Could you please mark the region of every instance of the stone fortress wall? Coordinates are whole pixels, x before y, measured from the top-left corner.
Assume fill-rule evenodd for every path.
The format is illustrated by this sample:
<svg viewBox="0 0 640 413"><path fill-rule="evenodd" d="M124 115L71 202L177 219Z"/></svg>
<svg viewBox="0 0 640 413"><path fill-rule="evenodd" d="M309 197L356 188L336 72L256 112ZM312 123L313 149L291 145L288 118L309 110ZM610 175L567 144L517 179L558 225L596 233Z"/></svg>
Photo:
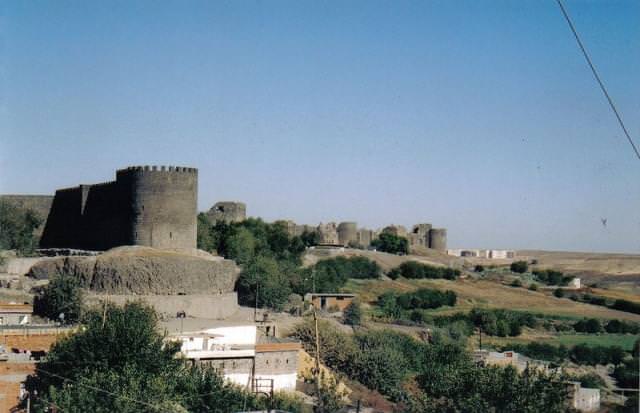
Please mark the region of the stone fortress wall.
<svg viewBox="0 0 640 413"><path fill-rule="evenodd" d="M241 202L225 201L219 201L206 213L211 222L224 222L228 224L231 223L244 221L246 218L246 204Z"/></svg>
<svg viewBox="0 0 640 413"><path fill-rule="evenodd" d="M90 185L81 185L71 188L57 190L49 213L40 244L41 248L73 248L89 250L104 250L123 245L140 245L161 248L196 248L197 215L197 169L182 167L135 166L116 171L116 181Z"/></svg>
<svg viewBox="0 0 640 413"><path fill-rule="evenodd" d="M339 246L357 245L364 248L368 248L373 240L377 239L381 233L389 233L401 237L407 238L410 247L419 247L431 249L446 253L447 249L447 233L445 228L433 228L431 224L427 223L415 224L409 232L403 225L390 225L380 230L373 230L365 228L358 228L357 223L352 221L337 224L334 222L322 223L315 227L307 225L299 225L290 220L275 221L283 223L291 236L300 236L304 231L311 232L317 232L320 240L320 244Z"/></svg>

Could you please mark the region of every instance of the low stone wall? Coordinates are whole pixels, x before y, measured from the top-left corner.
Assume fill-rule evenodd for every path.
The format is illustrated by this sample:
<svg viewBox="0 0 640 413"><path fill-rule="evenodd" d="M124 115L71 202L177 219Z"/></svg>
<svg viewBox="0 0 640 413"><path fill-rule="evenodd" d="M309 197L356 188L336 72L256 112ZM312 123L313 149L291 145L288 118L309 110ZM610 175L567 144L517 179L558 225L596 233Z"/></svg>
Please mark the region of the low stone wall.
<svg viewBox="0 0 640 413"><path fill-rule="evenodd" d="M11 275L26 275L34 265L38 263L44 261L49 260L52 258L42 257L27 257L23 258L9 258L0 270L7 273Z"/></svg>
<svg viewBox="0 0 640 413"><path fill-rule="evenodd" d="M152 306L159 313L171 317L175 317L178 312L184 311L188 317L193 317L213 319L223 319L228 317L235 313L239 308L237 301L237 294L234 292L230 293L211 295L112 295L92 294L87 296L86 300L89 305L96 305L105 300L116 304L121 305L127 302L142 301Z"/></svg>

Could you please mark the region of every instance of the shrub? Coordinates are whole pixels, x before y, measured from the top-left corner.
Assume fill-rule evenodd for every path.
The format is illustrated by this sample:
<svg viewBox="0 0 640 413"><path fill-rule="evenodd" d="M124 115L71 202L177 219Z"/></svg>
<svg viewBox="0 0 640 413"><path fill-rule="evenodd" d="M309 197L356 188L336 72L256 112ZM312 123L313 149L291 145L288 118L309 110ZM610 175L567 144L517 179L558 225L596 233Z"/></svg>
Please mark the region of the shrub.
<svg viewBox="0 0 640 413"><path fill-rule="evenodd" d="M554 294L555 297L560 298L564 297L565 294L563 289L559 288L555 289L553 294Z"/></svg>
<svg viewBox="0 0 640 413"><path fill-rule="evenodd" d="M33 210L20 208L4 200L0 200L0 250L5 250L14 249L23 255L31 254L38 245L38 240L33 232L42 224L42 220Z"/></svg>
<svg viewBox="0 0 640 413"><path fill-rule="evenodd" d="M237 283L237 288L239 301L245 305L252 306L256 304L256 296L258 306L272 308L278 310L282 310L287 301L291 291L289 280L290 276L288 273L292 270L282 262L278 262L274 258L263 256L259 256L248 264L243 270Z"/></svg>
<svg viewBox="0 0 640 413"><path fill-rule="evenodd" d="M602 324L599 320L594 318L584 319L577 322L572 326L576 332L588 333L593 334L601 333L603 330Z"/></svg>
<svg viewBox="0 0 640 413"><path fill-rule="evenodd" d="M355 326L360 325L362 321L362 313L361 308L357 300L353 300L345 309L344 314L344 323L348 325Z"/></svg>
<svg viewBox="0 0 640 413"><path fill-rule="evenodd" d="M548 269L546 270L537 270L533 271L534 276L541 282L548 285L553 285L566 286L575 277L571 276L564 276L563 273L558 271Z"/></svg>
<svg viewBox="0 0 640 413"><path fill-rule="evenodd" d="M485 270L484 266L480 265L475 265L474 270L476 272L484 272Z"/></svg>
<svg viewBox="0 0 640 413"><path fill-rule="evenodd" d="M525 261L515 261L511 263L510 268L511 271L517 273L523 273L527 272L528 268L528 263Z"/></svg>
<svg viewBox="0 0 640 413"><path fill-rule="evenodd" d="M529 290L532 291L537 291L538 289L538 285L534 283L531 283L529 286Z"/></svg>
<svg viewBox="0 0 640 413"><path fill-rule="evenodd" d="M409 244L407 239L403 237L398 236L389 233L383 232L379 237L371 242L371 246L375 248L380 251L395 254L403 254L405 255L409 253Z"/></svg>
<svg viewBox="0 0 640 413"><path fill-rule="evenodd" d="M297 270L294 275L290 278L293 290L297 293L301 295L314 291L314 282L315 284L315 292L328 293L332 293L337 291L346 284L349 279L375 279L380 277L382 273L380 266L376 262L364 257L354 256L356 257L339 257L321 260L312 267Z"/></svg>
<svg viewBox="0 0 640 413"><path fill-rule="evenodd" d="M622 311L640 314L640 304L626 300L622 299L617 299L611 307L611 308Z"/></svg>
<svg viewBox="0 0 640 413"><path fill-rule="evenodd" d="M512 287L522 287L522 281L518 278L517 278L513 280L510 285Z"/></svg>
<svg viewBox="0 0 640 413"><path fill-rule="evenodd" d="M38 314L55 321L60 321L66 324L74 323L80 320L83 304L83 295L79 282L75 277L68 275L58 275L53 277L34 299L34 311Z"/></svg>
<svg viewBox="0 0 640 413"><path fill-rule="evenodd" d="M621 320L614 319L609 321L604 328L607 333L632 334L638 334L640 331L640 327L637 323L629 322Z"/></svg>
<svg viewBox="0 0 640 413"><path fill-rule="evenodd" d="M421 263L414 261L407 261L392 270L388 275L395 280L399 276L410 279L440 279L442 278L452 280L460 275L460 270L444 267L438 267Z"/></svg>

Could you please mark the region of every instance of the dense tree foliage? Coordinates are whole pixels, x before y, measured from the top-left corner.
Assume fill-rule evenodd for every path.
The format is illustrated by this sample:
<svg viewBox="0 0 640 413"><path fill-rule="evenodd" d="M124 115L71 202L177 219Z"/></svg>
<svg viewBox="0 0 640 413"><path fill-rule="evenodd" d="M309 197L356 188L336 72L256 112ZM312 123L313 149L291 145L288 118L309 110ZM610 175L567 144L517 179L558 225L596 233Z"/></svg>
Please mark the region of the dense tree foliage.
<svg viewBox="0 0 640 413"><path fill-rule="evenodd" d="M345 308L344 313L343 320L345 324L353 326L357 326L361 325L362 321L362 310L358 301L359 300L354 300Z"/></svg>
<svg viewBox="0 0 640 413"><path fill-rule="evenodd" d="M314 292L325 293L331 293L336 292L345 285L348 279L376 279L380 277L382 273L380 266L375 262L365 257L356 256L352 257L340 257L321 260L311 267L300 269L295 277L291 279L293 291L298 294L303 295L309 292Z"/></svg>
<svg viewBox="0 0 640 413"><path fill-rule="evenodd" d="M605 327L604 327L607 333L630 334L638 334L640 331L640 324L628 321L614 319L606 323Z"/></svg>
<svg viewBox="0 0 640 413"><path fill-rule="evenodd" d="M290 279L296 268L284 262L279 262L272 257L260 256L247 263L237 283L237 289L240 303L244 305L251 306L256 305L256 295L258 307L268 307L281 311L291 292L290 283Z"/></svg>
<svg viewBox="0 0 640 413"><path fill-rule="evenodd" d="M452 280L460 275L460 270L444 267L439 267L421 263L414 261L407 261L392 270L387 274L391 279L396 279L400 276L410 279L447 279Z"/></svg>
<svg viewBox="0 0 640 413"><path fill-rule="evenodd" d="M34 249L38 247L38 240L33 232L42 225L42 220L33 210L20 208L8 202L0 200L0 250L14 250L23 255L27 255L33 253Z"/></svg>
<svg viewBox="0 0 640 413"><path fill-rule="evenodd" d="M371 242L371 246L379 251L395 254L400 254L405 255L409 253L409 244L407 238L398 236L390 233L382 232L379 237Z"/></svg>
<svg viewBox="0 0 640 413"><path fill-rule="evenodd" d="M618 365L629 355L620 346L598 346L579 344L571 348L562 345L558 346L546 343L532 342L527 344L514 343L503 347L503 350L513 350L535 359L544 360L556 363L562 363L563 361L570 360L576 364L587 365L605 365L609 364Z"/></svg>
<svg viewBox="0 0 640 413"><path fill-rule="evenodd" d="M313 291L318 292L335 292L345 285L349 278L378 278L382 274L378 264L364 257L339 257L323 260L308 268L301 268L301 256L307 246L315 245L318 241L317 231L305 232L300 236L289 236L284 222L266 223L260 219L250 218L242 222L228 224L221 222L212 225L205 214L199 214L198 219L198 248L214 251L228 259L233 259L243 267L237 286L240 301L244 304L253 306L257 300L258 306L281 310L292 292L302 295Z"/></svg>
<svg viewBox="0 0 640 413"><path fill-rule="evenodd" d="M320 357L326 365L380 392L403 406L402 411L413 412L515 412L561 412L565 411L565 389L553 377L537 372L528 371L521 375L511 368L490 367L484 368L476 366L462 346L449 343L426 344L401 333L387 330L361 331L351 337L326 322L320 322ZM300 339L311 354L315 354L313 326L310 320L295 328L294 335ZM411 383L415 383L417 387L408 392Z"/></svg>
<svg viewBox="0 0 640 413"><path fill-rule="evenodd" d="M528 271L528 263L525 261L515 261L511 263L510 268L511 271L517 273L524 273Z"/></svg>
<svg viewBox="0 0 640 413"><path fill-rule="evenodd" d="M512 367L479 367L462 358L446 365L432 364L432 368L427 368L422 375L418 376L418 381L424 392L436 399L435 405L425 411L438 412L462 412L469 413L494 412L498 413L517 412L566 412L567 391L559 382L559 377L546 374L537 369L525 370L521 375Z"/></svg>
<svg viewBox="0 0 640 413"><path fill-rule="evenodd" d="M624 362L617 366L614 371L613 376L616 379L618 387L623 388L638 389L640 384L639 381L638 367L640 362L637 355L635 357L624 360Z"/></svg>
<svg viewBox="0 0 640 413"><path fill-rule="evenodd" d="M638 303L622 299L617 299L611 307L612 309L639 314L640 314L640 304Z"/></svg>
<svg viewBox="0 0 640 413"><path fill-rule="evenodd" d="M34 401L35 411L44 412L52 405L65 412L145 412L149 411L182 412L190 411L205 412L219 412L222 405L226 411L239 411L246 408L261 409L267 407L267 401L227 383L213 370L189 366L175 356L179 349L177 344L166 344L157 330L157 316L152 309L140 304L132 303L120 308L109 304L102 310L88 311L83 329L56 342L44 362L38 365L35 376L28 384L29 390L38 390L38 396ZM293 411L301 410L301 403L286 397L278 396L274 402L274 408L281 403Z"/></svg>
<svg viewBox="0 0 640 413"><path fill-rule="evenodd" d="M546 270L535 270L532 272L536 279L542 283L549 285L565 286L568 285L570 281L575 278L572 276L566 276L561 272L553 270L548 269Z"/></svg>
<svg viewBox="0 0 640 413"><path fill-rule="evenodd" d="M603 327L601 321L597 319L593 318L586 319L586 318L573 324L573 327L576 332L595 334L603 332Z"/></svg>
<svg viewBox="0 0 640 413"><path fill-rule="evenodd" d="M387 292L380 296L377 303L385 316L396 318L404 318L411 317L409 311L419 309L431 309L443 306L454 306L457 298L455 292L449 290L443 291L423 288L415 291L400 294L393 292Z"/></svg>
<svg viewBox="0 0 640 413"><path fill-rule="evenodd" d="M469 320L476 327L482 330L484 334L503 337L508 336L516 336L520 335L524 326L532 328L535 327L537 322L535 316L529 313L505 310L490 310L474 308L468 315Z"/></svg>
<svg viewBox="0 0 640 413"><path fill-rule="evenodd" d="M40 291L34 298L34 310L36 314L43 316L55 321L59 321L68 324L76 323L80 319L83 303L83 294L78 281L73 275L56 275L50 279L49 283L44 287Z"/></svg>

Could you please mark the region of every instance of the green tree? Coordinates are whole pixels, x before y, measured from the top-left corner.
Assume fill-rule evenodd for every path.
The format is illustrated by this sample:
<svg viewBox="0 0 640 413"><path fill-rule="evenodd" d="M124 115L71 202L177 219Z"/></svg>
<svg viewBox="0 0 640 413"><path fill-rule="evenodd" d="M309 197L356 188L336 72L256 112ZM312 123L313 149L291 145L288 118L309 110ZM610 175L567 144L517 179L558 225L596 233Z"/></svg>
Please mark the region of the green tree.
<svg viewBox="0 0 640 413"><path fill-rule="evenodd" d="M304 230L300 237L305 247L313 246L317 245L320 241L320 234L316 231L312 231Z"/></svg>
<svg viewBox="0 0 640 413"><path fill-rule="evenodd" d="M554 290L554 293L553 293L556 298L560 298L564 297L565 294L563 289L562 288L558 288Z"/></svg>
<svg viewBox="0 0 640 413"><path fill-rule="evenodd" d="M210 221L208 216L204 213L199 213L197 217L197 247L205 251L210 252L216 250L216 246L214 237L212 233L212 225Z"/></svg>
<svg viewBox="0 0 640 413"><path fill-rule="evenodd" d="M510 268L511 271L517 273L524 273L528 271L528 263L525 261L515 261L511 263Z"/></svg>
<svg viewBox="0 0 640 413"><path fill-rule="evenodd" d="M344 323L353 326L357 326L361 325L362 319L362 311L359 303L357 300L353 300L345 309L344 314Z"/></svg>
<svg viewBox="0 0 640 413"><path fill-rule="evenodd" d="M42 223L42 219L33 211L29 209L20 208L6 201L0 200L0 250L5 250L14 249L23 255L31 254L38 245L38 240L34 232Z"/></svg>
<svg viewBox="0 0 640 413"><path fill-rule="evenodd" d="M52 320L61 321L67 324L71 324L77 322L81 316L83 305L83 293L78 280L74 276L68 275L56 275L50 279L49 283L34 297L34 311L38 314L46 317Z"/></svg>
<svg viewBox="0 0 640 413"><path fill-rule="evenodd" d="M371 242L371 246L375 248L380 251L395 254L405 254L405 255L409 253L409 246L408 241L405 237L401 237L393 234L387 233L382 233L379 237Z"/></svg>
<svg viewBox="0 0 640 413"><path fill-rule="evenodd" d="M243 304L251 306L255 304L257 294L257 302L259 307L266 307L281 310L292 292L289 283L289 276L293 269L289 266L280 263L273 258L263 256L259 256L246 265L242 272L237 284L237 288L239 299Z"/></svg>
<svg viewBox="0 0 640 413"><path fill-rule="evenodd" d="M230 236L226 239L226 246L228 258L235 260L239 264L247 264L254 259L256 252L256 240L252 233L247 228L240 227Z"/></svg>
<svg viewBox="0 0 640 413"><path fill-rule="evenodd" d="M35 376L28 383L29 390L38 390L38 396L34 401L34 411L43 412L53 405L63 412L126 412L218 412L223 405L226 411L238 411L248 408L257 410L266 408L265 398L259 398L225 382L215 370L189 366L176 356L179 349L178 343L166 342L158 332L157 315L151 308L139 303L129 303L122 307L107 304L102 308L89 311L84 320L84 328L56 342L44 361L37 366ZM292 402L276 397L276 408L279 404L291 406Z"/></svg>

